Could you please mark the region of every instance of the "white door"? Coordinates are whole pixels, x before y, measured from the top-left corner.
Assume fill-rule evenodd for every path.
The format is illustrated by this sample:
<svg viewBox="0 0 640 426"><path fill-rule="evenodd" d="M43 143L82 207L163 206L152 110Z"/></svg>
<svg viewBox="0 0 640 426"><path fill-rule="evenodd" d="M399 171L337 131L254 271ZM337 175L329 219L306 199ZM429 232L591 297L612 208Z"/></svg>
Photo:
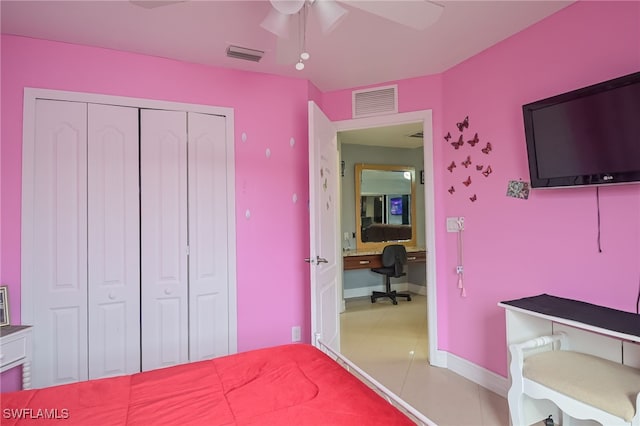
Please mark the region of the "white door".
<svg viewBox="0 0 640 426"><path fill-rule="evenodd" d="M186 112L155 110L140 110L141 138L140 142L141 204L141 310L142 316L141 333L142 371L188 362L188 344L187 201L187 153Z"/></svg>
<svg viewBox="0 0 640 426"><path fill-rule="evenodd" d="M318 338L335 350L340 351L340 334L339 309L341 298L341 266L342 258L340 250L338 208L338 188L339 174L337 136L335 127L314 102L309 101L309 174L310 208L310 253L311 285L311 325L313 342Z"/></svg>
<svg viewBox="0 0 640 426"><path fill-rule="evenodd" d="M189 247L189 361L196 361L229 354L229 294L228 281L229 277L227 248L229 238L227 225L226 190L227 186L226 145L226 117L188 112L188 151Z"/></svg>
<svg viewBox="0 0 640 426"><path fill-rule="evenodd" d="M33 302L31 314L24 317L25 323L33 325L33 342L32 387L36 388L78 381L87 379L87 166L87 105L83 103L37 100L35 110L35 134L32 155L33 163L25 166L25 180L33 185L32 190L25 191L25 206L33 211L24 212L23 263L31 267L23 268L23 279L31 284Z"/></svg>
<svg viewBox="0 0 640 426"><path fill-rule="evenodd" d="M88 303L89 379L140 372L140 280L138 147L139 149L138 109L118 106L88 104Z"/></svg>

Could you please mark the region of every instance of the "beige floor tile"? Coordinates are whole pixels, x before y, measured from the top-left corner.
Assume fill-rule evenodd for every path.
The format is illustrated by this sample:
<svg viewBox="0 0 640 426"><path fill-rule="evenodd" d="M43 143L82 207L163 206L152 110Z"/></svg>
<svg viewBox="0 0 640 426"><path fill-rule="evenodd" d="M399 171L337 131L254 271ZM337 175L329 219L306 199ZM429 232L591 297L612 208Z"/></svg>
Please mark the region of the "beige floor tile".
<svg viewBox="0 0 640 426"><path fill-rule="evenodd" d="M341 350L343 354L366 372L439 425L480 426L509 425L507 400L448 370L430 366L428 362L428 351L426 297L415 294L410 303L402 300L396 305L381 300L372 305L369 298L351 299L347 301L345 312L341 314Z"/></svg>

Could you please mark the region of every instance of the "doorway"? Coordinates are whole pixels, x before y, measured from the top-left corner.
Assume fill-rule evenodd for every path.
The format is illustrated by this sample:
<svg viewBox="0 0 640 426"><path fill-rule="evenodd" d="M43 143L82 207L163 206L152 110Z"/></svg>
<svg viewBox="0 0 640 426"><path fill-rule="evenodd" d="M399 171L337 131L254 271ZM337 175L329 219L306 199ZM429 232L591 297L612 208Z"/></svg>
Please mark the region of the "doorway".
<svg viewBox="0 0 640 426"><path fill-rule="evenodd" d="M397 126L418 123L422 125L422 133L423 169L416 170L418 181L424 183L418 185L419 190L424 198L424 227L421 232L423 237L424 245L427 249L425 269L426 283L426 308L427 325L429 360L430 365L445 367L445 359L442 353L437 350L437 313L435 255L435 220L434 197L433 164L433 145L432 114L431 110L420 111L339 121L334 123L339 134L342 132L367 129L382 129L392 126ZM344 311L345 303L343 296L342 308ZM340 236L344 243L345 234Z"/></svg>

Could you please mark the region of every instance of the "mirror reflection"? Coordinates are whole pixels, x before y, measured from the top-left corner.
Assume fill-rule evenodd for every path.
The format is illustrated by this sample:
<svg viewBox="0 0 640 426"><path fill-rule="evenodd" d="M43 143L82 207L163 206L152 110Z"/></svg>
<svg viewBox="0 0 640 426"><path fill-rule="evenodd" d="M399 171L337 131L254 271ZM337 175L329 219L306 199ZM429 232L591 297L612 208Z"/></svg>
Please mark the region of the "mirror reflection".
<svg viewBox="0 0 640 426"><path fill-rule="evenodd" d="M415 215L414 199L415 193L415 168L406 166L356 164L356 173L356 241L358 249L380 247L391 241L400 242L408 246L415 245L415 227L412 222Z"/></svg>

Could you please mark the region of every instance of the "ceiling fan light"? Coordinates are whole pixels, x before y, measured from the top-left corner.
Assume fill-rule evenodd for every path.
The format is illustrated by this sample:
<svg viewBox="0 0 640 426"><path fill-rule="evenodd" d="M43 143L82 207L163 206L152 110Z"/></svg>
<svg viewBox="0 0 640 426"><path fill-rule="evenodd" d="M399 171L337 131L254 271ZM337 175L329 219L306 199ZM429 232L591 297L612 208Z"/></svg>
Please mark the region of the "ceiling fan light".
<svg viewBox="0 0 640 426"><path fill-rule="evenodd" d="M270 0L272 7L282 14L289 15L294 14L301 10L304 5L305 0Z"/></svg>
<svg viewBox="0 0 640 426"><path fill-rule="evenodd" d="M261 23L260 26L266 30L272 33L281 38L289 38L289 30L290 24L288 15L281 14L274 9L271 9L265 18Z"/></svg>
<svg viewBox="0 0 640 426"><path fill-rule="evenodd" d="M314 10L317 12L317 16L323 33L326 34L332 31L341 21L347 15L347 10L340 6L333 0L316 0L313 6Z"/></svg>
<svg viewBox="0 0 640 426"><path fill-rule="evenodd" d="M310 58L310 54L309 53L305 51L306 52L302 52L300 55L301 60L305 60L305 61L309 59Z"/></svg>
<svg viewBox="0 0 640 426"><path fill-rule="evenodd" d="M300 61L297 62L295 66L296 70L300 71L304 69L305 66L301 59Z"/></svg>

